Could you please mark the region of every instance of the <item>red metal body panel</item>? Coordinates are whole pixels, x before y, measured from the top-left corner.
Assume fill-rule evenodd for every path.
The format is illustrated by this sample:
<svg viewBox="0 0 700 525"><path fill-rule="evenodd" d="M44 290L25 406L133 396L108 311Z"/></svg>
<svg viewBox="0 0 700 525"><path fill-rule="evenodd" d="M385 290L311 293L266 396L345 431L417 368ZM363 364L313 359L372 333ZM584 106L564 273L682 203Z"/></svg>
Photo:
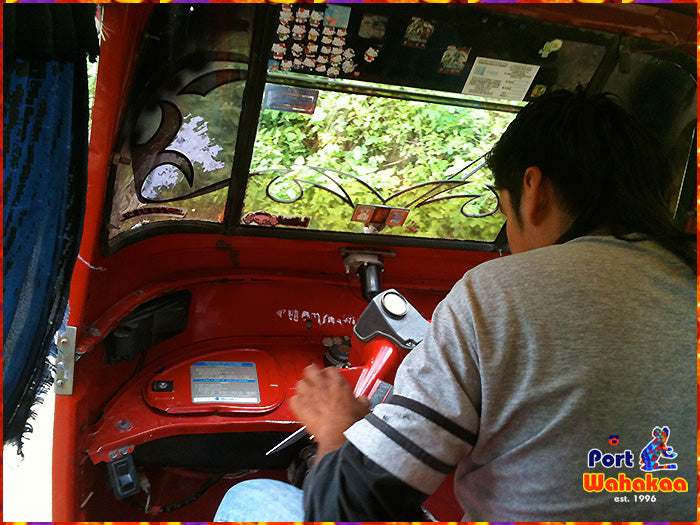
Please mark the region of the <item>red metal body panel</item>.
<svg viewBox="0 0 700 525"><path fill-rule="evenodd" d="M296 381L304 367L313 362L320 364L319 353L296 339L278 338L258 346L256 350L233 348L233 340L212 340L193 348L188 347L166 359L156 361L133 379L107 407L97 427L92 430L87 441L87 449L93 462L110 461L110 452L160 438L180 434L192 434L218 432L249 432L265 430L292 431L299 427L296 418L284 401L293 395ZM256 361L261 388L261 403L252 406L216 404L195 405L191 400L189 366L197 361L210 358L224 361L249 359ZM174 380L176 390L170 413L152 406L164 402L165 393L151 394L150 386L158 377ZM118 423L123 420L129 421L130 429L120 431Z"/></svg>
<svg viewBox="0 0 700 525"><path fill-rule="evenodd" d="M151 407L168 414L208 414L225 415L230 413L251 414L261 414L270 412L278 407L285 399L286 384L277 361L267 352L255 349L238 349L234 348L207 352L203 354L193 351L187 353L193 356L184 361L180 358L170 367L163 368L149 379L142 391L143 400ZM255 365L256 379L259 385L259 401L253 403L247 402L229 403L212 401L208 402L196 402L192 387L191 370L198 362L242 362ZM163 381L172 381L175 386L173 392L154 391L153 384Z"/></svg>
<svg viewBox="0 0 700 525"><path fill-rule="evenodd" d="M355 396L368 395L375 387L376 381L384 381L393 384L396 370L403 359L408 353L401 349L391 342L381 337L377 337L366 344L360 344L353 346L360 349L355 353L351 353L351 362L357 362L354 355L360 355L359 362L366 363L356 382L354 391Z"/></svg>
<svg viewBox="0 0 700 525"><path fill-rule="evenodd" d="M111 66L99 68L90 144L88 170L87 204L79 259L76 264L71 282L71 288L69 325L81 327L84 311L84 304L90 284L90 276L95 270L90 268L99 257L99 239L107 182L106 173L127 95L137 50L140 44L140 36L144 29L151 6L143 5L139 10L110 5L105 11L104 23L109 32L110 44L103 47L99 60ZM54 447L52 471L53 497L52 504L53 520L72 521L82 519L85 513L79 508L87 495L84 483L79 480L81 476L80 461L83 460L80 435L81 424L87 420L87 400L93 395L89 391L95 387L87 382L74 384L73 396L56 396L54 430Z"/></svg>
<svg viewBox="0 0 700 525"><path fill-rule="evenodd" d="M105 408L99 423L90 429L86 444L87 452L94 463L111 461L133 450L134 446L160 438L181 434L271 431L293 431L300 425L285 401L293 396L296 383L305 367L312 363L322 366L323 347L298 338L269 338L255 349L235 348L236 339L213 340L179 349L162 359L156 360L130 381ZM192 402L190 366L199 361L250 361L256 364L260 390L260 403L253 404L223 403L196 403ZM387 340L378 338L365 345L355 340L355 345L361 348L354 356L366 355L366 361L354 361L358 366L341 370L357 396L370 394L378 381L392 382L396 370L406 353ZM153 392L151 386L159 380L173 381L174 392Z"/></svg>
<svg viewBox="0 0 700 525"><path fill-rule="evenodd" d="M171 291L207 282L260 282L277 283L277 289L292 282L305 284L298 297L316 293L313 288L322 285L339 289L341 294L335 299L319 296L318 301L330 304L316 307L325 314L341 313L339 304L348 305L358 316L366 304L359 296L359 278L345 274L339 248L347 248L348 244L257 238L229 238L229 243L235 250L237 264L233 266L229 253L216 248L220 236L174 235L156 238L126 248L104 262L104 272L93 272L89 288L100 291L89 294L85 308L85 315L78 341L78 353L88 352L120 321L145 301ZM395 248L395 259L385 259L384 287L398 289L428 317L437 302L422 303L422 295L438 298L444 295L466 270L496 255L482 252L444 251L415 248ZM416 265L428 267L438 263L442 269L438 274L417 276ZM174 244L187 247L180 250L176 257L169 251L161 250ZM295 298L300 313L307 308ZM226 315L226 311L218 313L210 310L209 315ZM250 304L255 310L259 295Z"/></svg>

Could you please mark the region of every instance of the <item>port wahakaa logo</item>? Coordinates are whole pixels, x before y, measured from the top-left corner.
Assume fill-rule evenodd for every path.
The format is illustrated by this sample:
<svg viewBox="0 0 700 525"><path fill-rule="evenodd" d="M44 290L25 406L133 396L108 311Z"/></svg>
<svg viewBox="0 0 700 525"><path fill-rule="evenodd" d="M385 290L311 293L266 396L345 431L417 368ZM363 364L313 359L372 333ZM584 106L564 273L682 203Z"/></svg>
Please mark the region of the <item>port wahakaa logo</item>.
<svg viewBox="0 0 700 525"><path fill-rule="evenodd" d="M612 477L607 474L611 469L628 468L635 468L635 456L631 450L627 449L622 452L614 453L604 453L596 448L590 449L588 453L587 464L589 468L604 468L607 472L587 472L583 474L583 487L586 492L629 492L640 493L669 492L688 492L688 485L687 480L681 477L662 476L651 474L660 470L670 473L678 468L677 463L661 462L675 459L678 455L668 443L670 430L668 426L661 427L657 426L651 431L652 439L640 452L638 456L638 468L643 472L643 476L631 477L621 471ZM609 445L618 446L620 442L620 435L609 435Z"/></svg>

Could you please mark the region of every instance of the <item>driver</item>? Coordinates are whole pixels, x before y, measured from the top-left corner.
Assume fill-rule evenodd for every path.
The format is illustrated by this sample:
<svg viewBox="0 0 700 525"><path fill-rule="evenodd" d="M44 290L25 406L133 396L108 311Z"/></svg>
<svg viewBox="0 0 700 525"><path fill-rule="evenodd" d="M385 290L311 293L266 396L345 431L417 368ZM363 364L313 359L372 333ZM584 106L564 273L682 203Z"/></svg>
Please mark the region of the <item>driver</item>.
<svg viewBox="0 0 700 525"><path fill-rule="evenodd" d="M338 370L307 367L290 404L319 445L316 459L302 490L276 482L253 480L232 487L214 519L224 521L333 521L426 520L421 505L453 471L455 494L464 512L464 521L694 521L696 514L696 415L695 386L696 256L694 244L673 222L665 200L672 178L653 136L608 96L559 91L538 98L521 110L488 157L505 216L512 256L491 260L467 272L435 310L425 340L405 358L398 371L392 397L368 414L367 399L356 399ZM656 426L668 429L665 445L673 447L677 469L645 474L638 461ZM653 483L642 493L655 495L655 501L635 505L632 492L613 492L607 478L635 480L670 478L674 492L655 492ZM617 461L600 462L604 455Z"/></svg>

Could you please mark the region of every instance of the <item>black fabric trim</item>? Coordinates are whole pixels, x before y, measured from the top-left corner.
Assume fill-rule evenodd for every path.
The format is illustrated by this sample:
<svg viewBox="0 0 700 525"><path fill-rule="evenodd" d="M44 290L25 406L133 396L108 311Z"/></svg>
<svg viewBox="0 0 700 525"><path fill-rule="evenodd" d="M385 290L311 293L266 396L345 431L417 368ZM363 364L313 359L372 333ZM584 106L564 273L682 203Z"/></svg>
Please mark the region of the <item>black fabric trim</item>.
<svg viewBox="0 0 700 525"><path fill-rule="evenodd" d="M305 516L305 522L333 521L338 522L379 522L399 519L410 522L425 522L426 516L421 509L421 505L429 495L410 486L368 458L348 441L339 449L327 454L312 468L304 482L303 493Z"/></svg>
<svg viewBox="0 0 700 525"><path fill-rule="evenodd" d="M410 440L374 414L370 413L364 419L375 427L398 445L422 462L435 470L442 473L449 474L454 470L455 466L446 463L433 456Z"/></svg>
<svg viewBox="0 0 700 525"><path fill-rule="evenodd" d="M429 407L415 400L398 395L393 395L383 403L401 406L410 410L424 417L460 439L473 446L476 444L477 438L476 434L462 427L446 417Z"/></svg>
<svg viewBox="0 0 700 525"><path fill-rule="evenodd" d="M4 25L4 60L19 58L28 59L57 60L62 61L84 59L86 52L93 62L99 53L99 42L95 22L96 8L95 4L7 4L3 5Z"/></svg>

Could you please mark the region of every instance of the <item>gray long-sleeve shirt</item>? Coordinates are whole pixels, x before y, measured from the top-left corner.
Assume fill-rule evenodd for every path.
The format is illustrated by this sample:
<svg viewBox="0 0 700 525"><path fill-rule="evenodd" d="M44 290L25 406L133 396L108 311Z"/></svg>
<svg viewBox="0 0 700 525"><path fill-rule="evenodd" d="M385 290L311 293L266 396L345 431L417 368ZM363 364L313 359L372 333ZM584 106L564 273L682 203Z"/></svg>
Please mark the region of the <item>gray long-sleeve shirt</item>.
<svg viewBox="0 0 700 525"><path fill-rule="evenodd" d="M464 521L691 521L695 519L696 469L696 305L695 274L672 255L651 242L628 242L604 236L587 236L570 242L490 261L468 272L436 309L427 337L403 362L397 375L393 398L345 432L350 444L321 462L306 488L307 511L314 507L315 491L331 494L344 491L332 484L367 483L368 491L356 499L389 500L381 492L389 486L395 495L402 483L410 496L433 493L451 470L455 470L455 493L465 512ZM678 455L675 459L661 458L659 463L677 463L678 469L652 472L654 478L685 479L688 492L587 492L583 485L584 474L601 473L607 478L646 478L640 467L640 454L650 441L656 426L670 428L668 443ZM620 467L587 466L591 449L607 454L634 455L633 467L619 459ZM355 474L343 480L345 464L351 464L355 473L362 471L358 461L371 465L372 473L364 480ZM634 501L641 495L654 496L655 501ZM619 436L619 445L610 445L610 435ZM344 504L362 506L362 501L348 501ZM324 499L323 508L333 507Z"/></svg>

